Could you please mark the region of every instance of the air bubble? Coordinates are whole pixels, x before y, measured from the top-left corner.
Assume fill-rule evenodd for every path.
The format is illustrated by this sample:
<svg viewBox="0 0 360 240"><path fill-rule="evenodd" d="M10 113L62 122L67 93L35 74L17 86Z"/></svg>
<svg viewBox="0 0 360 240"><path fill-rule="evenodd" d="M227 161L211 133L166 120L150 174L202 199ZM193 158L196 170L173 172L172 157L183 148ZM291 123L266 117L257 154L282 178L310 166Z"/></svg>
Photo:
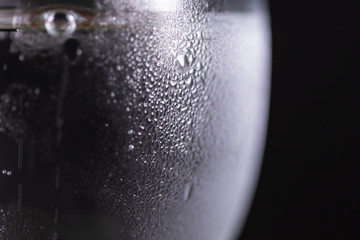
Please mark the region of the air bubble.
<svg viewBox="0 0 360 240"><path fill-rule="evenodd" d="M61 10L57 11L53 11L46 13L45 18L45 27L48 33L53 36L69 36L73 34L76 30L77 26L74 14L70 11L64 10Z"/></svg>

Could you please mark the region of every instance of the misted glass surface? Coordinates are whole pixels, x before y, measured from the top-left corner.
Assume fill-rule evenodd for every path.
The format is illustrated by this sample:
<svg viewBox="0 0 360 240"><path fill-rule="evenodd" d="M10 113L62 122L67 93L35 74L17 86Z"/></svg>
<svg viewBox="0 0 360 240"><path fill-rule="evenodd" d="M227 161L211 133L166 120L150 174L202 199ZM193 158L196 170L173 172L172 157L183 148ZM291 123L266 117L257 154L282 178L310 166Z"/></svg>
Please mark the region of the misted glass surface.
<svg viewBox="0 0 360 240"><path fill-rule="evenodd" d="M8 240L61 240L133 240L186 240L229 240L237 237L245 219L256 183L263 150L268 111L270 67L270 35L267 9L264 1L236 0L141 0L48 1L18 0L0 3L0 120L0 238Z"/></svg>

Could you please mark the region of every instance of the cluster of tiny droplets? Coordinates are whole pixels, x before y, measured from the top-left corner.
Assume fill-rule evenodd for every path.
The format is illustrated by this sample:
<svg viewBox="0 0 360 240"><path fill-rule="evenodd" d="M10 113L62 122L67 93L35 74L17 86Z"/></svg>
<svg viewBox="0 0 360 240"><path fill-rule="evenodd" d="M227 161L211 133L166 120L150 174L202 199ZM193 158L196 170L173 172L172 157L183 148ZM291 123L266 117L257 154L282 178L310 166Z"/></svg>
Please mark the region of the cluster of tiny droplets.
<svg viewBox="0 0 360 240"><path fill-rule="evenodd" d="M109 175L101 177L101 183L96 197L99 204L105 209L111 209L110 214L121 215L121 212L133 213L134 221L148 221L153 212L168 209L174 204L173 200L183 201L188 199L190 195L192 184L188 182L200 159L197 155L197 136L200 136L204 125L207 121L207 111L209 107L209 96L211 64L209 45L206 40L206 19L201 12L184 9L175 13L151 15L138 15L141 24L131 26L125 31L112 32L119 41L110 49L97 48L92 55L99 68L104 66L108 69L106 86L102 87L99 105L105 101L109 110L104 112L113 113L114 117L108 116L112 120L103 122L103 129L118 129L125 136L125 144L118 150L119 158L108 165ZM94 34L94 40L101 45L108 46L107 41L111 41L107 32ZM121 169L126 173L121 178L115 177ZM155 206L144 211L144 205ZM178 185L183 186L179 192Z"/></svg>
<svg viewBox="0 0 360 240"><path fill-rule="evenodd" d="M73 37L79 40L81 56L79 67L82 71L69 73L69 91L65 98L69 107L75 109L74 125L81 129L81 122L76 122L82 113L86 113L85 107L95 108L97 116L104 122L95 122L92 134L99 140L93 149L80 149L76 154L77 158L61 159L76 170L76 178L82 181L90 198L95 201L96 206L119 218L123 223L121 231L129 234L132 239L153 239L140 236L152 228L160 232L175 234L165 221L170 214L175 219L181 208L191 201L198 188L194 172L201 163L208 160L206 154L210 146L202 146L199 139L205 141L213 136L207 128L209 123L220 123L209 118L217 115L226 118L221 109L213 106L223 104L225 100L219 101L216 86L220 81L214 73L221 74L221 69L216 69L218 62L222 63L221 54L214 53L219 44L212 38L211 27L201 8L194 8L190 3L175 12L163 13L132 11L130 6L114 0L119 6L114 7L119 13L118 21L129 21L118 29L94 29L84 34L80 31L74 33ZM0 131L14 132L32 121L35 107L45 100L52 108L57 101L54 92L46 93L37 86L13 85L0 98ZM13 33L17 43L23 47L18 61L25 64L34 56L47 60L47 56L57 56L52 58L61 76L63 60L56 62L61 53L48 51L43 49L62 49L47 43L49 36L26 34L26 32ZM44 119L49 110L44 108L44 115L36 115L36 121ZM223 36L217 36L223 44L231 42ZM52 37L53 44L60 46L64 43ZM43 70L39 64L39 72L55 72L50 69ZM88 158L80 154L87 151L91 153ZM90 93L94 94L84 101L83 96ZM4 73L8 70L5 64L1 66ZM82 162L77 166L71 166L77 161ZM89 116L85 121L93 121ZM84 111L77 115L77 110ZM219 112L211 114L214 109ZM46 68L52 65L47 62ZM30 42L32 47L26 47ZM49 122L55 122L52 117ZM86 146L86 142L79 145ZM221 52L226 55L231 53Z"/></svg>

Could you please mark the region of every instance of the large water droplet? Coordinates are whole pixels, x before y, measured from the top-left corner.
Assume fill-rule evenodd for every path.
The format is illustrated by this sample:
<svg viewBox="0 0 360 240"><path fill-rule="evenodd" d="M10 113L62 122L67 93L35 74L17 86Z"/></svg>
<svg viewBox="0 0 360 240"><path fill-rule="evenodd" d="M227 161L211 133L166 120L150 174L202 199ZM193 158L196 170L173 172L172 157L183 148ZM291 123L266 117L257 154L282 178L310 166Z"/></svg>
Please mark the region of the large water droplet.
<svg viewBox="0 0 360 240"><path fill-rule="evenodd" d="M45 27L48 33L53 36L68 36L73 34L76 30L77 26L74 14L70 11L64 10L59 10L55 11L51 11L46 13L45 16Z"/></svg>
<svg viewBox="0 0 360 240"><path fill-rule="evenodd" d="M189 67L189 60L187 55L183 54L179 55L176 59L176 64L177 64L179 68L184 70L184 69Z"/></svg>

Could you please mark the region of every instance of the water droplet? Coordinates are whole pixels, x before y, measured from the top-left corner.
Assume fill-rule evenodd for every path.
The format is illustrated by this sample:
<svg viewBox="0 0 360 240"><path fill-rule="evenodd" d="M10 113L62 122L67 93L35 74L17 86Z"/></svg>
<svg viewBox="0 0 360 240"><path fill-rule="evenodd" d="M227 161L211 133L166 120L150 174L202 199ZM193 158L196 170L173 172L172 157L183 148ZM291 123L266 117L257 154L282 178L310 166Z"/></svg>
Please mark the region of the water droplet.
<svg viewBox="0 0 360 240"><path fill-rule="evenodd" d="M83 52L81 49L77 49L76 54L78 55L76 56L81 56Z"/></svg>
<svg viewBox="0 0 360 240"><path fill-rule="evenodd" d="M175 87L177 84L177 82L172 80L169 81L169 82L172 87Z"/></svg>
<svg viewBox="0 0 360 240"><path fill-rule="evenodd" d="M190 76L189 78L185 80L185 83L189 86L191 86L193 81L192 82L192 78Z"/></svg>
<svg viewBox="0 0 360 240"><path fill-rule="evenodd" d="M109 124L107 123L105 123L105 127L109 127Z"/></svg>
<svg viewBox="0 0 360 240"><path fill-rule="evenodd" d="M192 190L193 187L191 183L187 183L185 184L184 193L184 201L186 201L190 198Z"/></svg>
<svg viewBox="0 0 360 240"><path fill-rule="evenodd" d="M22 61L20 62L24 61L25 57L23 54L20 54L19 57L19 61Z"/></svg>
<svg viewBox="0 0 360 240"><path fill-rule="evenodd" d="M4 169L3 171L2 169L2 174L5 175L9 176L12 175L12 171L9 171Z"/></svg>
<svg viewBox="0 0 360 240"><path fill-rule="evenodd" d="M75 32L77 27L76 20L74 15L71 11L63 10L58 10L56 11L51 11L46 13L45 16L45 27L48 33L53 36L67 36L71 35Z"/></svg>
<svg viewBox="0 0 360 240"><path fill-rule="evenodd" d="M179 66L182 68L188 67L189 65L189 61L187 55L183 54L179 55L176 59L176 62L178 65Z"/></svg>
<svg viewBox="0 0 360 240"><path fill-rule="evenodd" d="M133 134L134 131L132 129L128 131L128 133L129 135Z"/></svg>
<svg viewBox="0 0 360 240"><path fill-rule="evenodd" d="M188 108L189 107L185 106L181 108L180 111L183 112L187 110Z"/></svg>
<svg viewBox="0 0 360 240"><path fill-rule="evenodd" d="M189 55L188 60L189 65L192 65L194 63L195 59L192 55Z"/></svg>
<svg viewBox="0 0 360 240"><path fill-rule="evenodd" d="M35 94L38 95L40 94L40 89L38 88L37 87L34 91Z"/></svg>
<svg viewBox="0 0 360 240"><path fill-rule="evenodd" d="M113 99L115 97L115 93L113 92L111 92L110 95Z"/></svg>
<svg viewBox="0 0 360 240"><path fill-rule="evenodd" d="M132 151L134 149L134 145L129 145L128 148L129 151Z"/></svg>
<svg viewBox="0 0 360 240"><path fill-rule="evenodd" d="M196 70L198 71L202 70L202 66L201 62L198 62L195 67Z"/></svg>

